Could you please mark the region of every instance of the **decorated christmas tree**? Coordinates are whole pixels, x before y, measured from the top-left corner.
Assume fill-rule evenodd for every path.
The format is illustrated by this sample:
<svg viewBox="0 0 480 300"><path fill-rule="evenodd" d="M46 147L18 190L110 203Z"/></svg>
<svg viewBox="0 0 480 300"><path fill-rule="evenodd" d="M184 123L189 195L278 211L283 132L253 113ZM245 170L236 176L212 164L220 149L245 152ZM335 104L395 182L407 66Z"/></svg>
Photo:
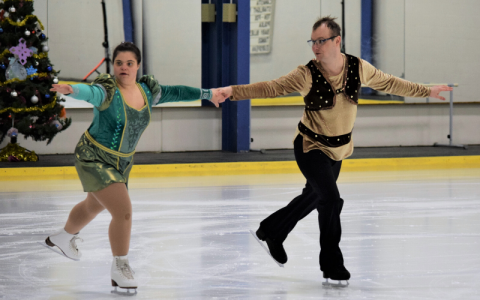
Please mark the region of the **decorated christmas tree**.
<svg viewBox="0 0 480 300"><path fill-rule="evenodd" d="M58 82L57 76L59 72L54 69L48 57L49 48L46 44L47 38L44 32L44 28L40 20L34 15L33 0L6 0L0 3L0 144L6 136L10 137L10 143L0 151L0 161L34 161L39 158L34 153L24 149L17 144L16 139L18 133L23 134L25 138L31 137L34 141L42 141L47 140L48 145L57 133L66 129L71 123L71 119L66 118L65 110L61 104L64 100L57 97L55 92L50 92L51 85Z"/></svg>

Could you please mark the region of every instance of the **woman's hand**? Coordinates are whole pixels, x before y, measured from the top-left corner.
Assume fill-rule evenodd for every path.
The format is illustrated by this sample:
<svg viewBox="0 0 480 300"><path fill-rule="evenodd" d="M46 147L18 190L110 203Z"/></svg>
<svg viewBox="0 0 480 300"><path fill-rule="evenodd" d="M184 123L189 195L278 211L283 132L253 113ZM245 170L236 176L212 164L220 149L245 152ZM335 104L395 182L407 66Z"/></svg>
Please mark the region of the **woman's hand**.
<svg viewBox="0 0 480 300"><path fill-rule="evenodd" d="M73 89L70 85L66 84L52 84L52 89L51 87L50 91L58 92L65 95L72 93L73 93Z"/></svg>
<svg viewBox="0 0 480 300"><path fill-rule="evenodd" d="M211 89L212 91L212 98L209 100L218 108L220 103L223 103L226 99L228 97L223 97L225 96L221 93L220 89Z"/></svg>

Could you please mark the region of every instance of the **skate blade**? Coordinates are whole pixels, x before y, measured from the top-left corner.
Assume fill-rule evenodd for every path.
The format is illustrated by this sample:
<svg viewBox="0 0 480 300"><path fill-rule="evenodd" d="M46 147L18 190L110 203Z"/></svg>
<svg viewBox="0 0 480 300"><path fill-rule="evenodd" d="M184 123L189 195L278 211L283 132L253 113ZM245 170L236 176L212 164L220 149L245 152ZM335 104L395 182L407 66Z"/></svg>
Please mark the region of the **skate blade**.
<svg viewBox="0 0 480 300"><path fill-rule="evenodd" d="M67 256L60 250L56 247L52 247L48 245L43 241L44 242L36 242L39 244L54 252L59 254L67 258L75 261L79 261L81 259L74 259Z"/></svg>
<svg viewBox="0 0 480 300"><path fill-rule="evenodd" d="M348 281L344 281L347 283L342 283L342 281L339 281L335 283L333 282L325 281L327 282L322 282L322 286L328 287L343 288L350 286Z"/></svg>
<svg viewBox="0 0 480 300"><path fill-rule="evenodd" d="M284 268L284 265L275 260L269 251L267 247L263 244L261 240L259 240L254 231L250 230L249 230L250 232L257 241L268 254L274 261L279 267Z"/></svg>
<svg viewBox="0 0 480 300"><path fill-rule="evenodd" d="M135 296L137 293L137 289L131 288L130 289L126 288L122 288L122 289L126 289L128 291L118 290L117 291L117 287L114 287L114 290L111 291L112 294L114 294L126 296ZM134 290L134 292L130 292L130 290Z"/></svg>

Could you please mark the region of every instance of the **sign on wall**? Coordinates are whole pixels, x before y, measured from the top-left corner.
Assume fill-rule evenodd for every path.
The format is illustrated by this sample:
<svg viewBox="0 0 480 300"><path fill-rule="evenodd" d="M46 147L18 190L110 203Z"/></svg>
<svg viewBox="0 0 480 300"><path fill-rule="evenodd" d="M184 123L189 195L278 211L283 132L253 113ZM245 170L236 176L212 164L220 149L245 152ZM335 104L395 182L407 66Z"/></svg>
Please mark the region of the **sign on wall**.
<svg viewBox="0 0 480 300"><path fill-rule="evenodd" d="M273 33L273 27L274 5L275 0L251 0L250 9L250 54L261 54L270 53L271 49Z"/></svg>

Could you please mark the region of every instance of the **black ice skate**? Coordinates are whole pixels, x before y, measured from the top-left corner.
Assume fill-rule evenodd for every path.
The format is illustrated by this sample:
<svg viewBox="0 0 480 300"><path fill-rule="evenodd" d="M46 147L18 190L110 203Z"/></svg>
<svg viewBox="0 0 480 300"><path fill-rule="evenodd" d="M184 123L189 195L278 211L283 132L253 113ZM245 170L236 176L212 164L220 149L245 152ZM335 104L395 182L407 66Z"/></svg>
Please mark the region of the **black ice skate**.
<svg viewBox="0 0 480 300"><path fill-rule="evenodd" d="M274 260L280 267L284 267L283 264L287 262L287 255L283 247L282 243L279 243L274 241L267 237L261 229L258 229L256 233L254 233L251 229L250 232L262 247ZM265 246L261 241L265 241L267 243L268 249Z"/></svg>
<svg viewBox="0 0 480 300"><path fill-rule="evenodd" d="M334 270L324 271L323 273L323 277L327 280L321 284L324 286L339 287L345 287L349 286L348 279L350 279L350 274L348 270L343 266L340 267L332 269ZM329 279L334 280L334 282L329 282Z"/></svg>

